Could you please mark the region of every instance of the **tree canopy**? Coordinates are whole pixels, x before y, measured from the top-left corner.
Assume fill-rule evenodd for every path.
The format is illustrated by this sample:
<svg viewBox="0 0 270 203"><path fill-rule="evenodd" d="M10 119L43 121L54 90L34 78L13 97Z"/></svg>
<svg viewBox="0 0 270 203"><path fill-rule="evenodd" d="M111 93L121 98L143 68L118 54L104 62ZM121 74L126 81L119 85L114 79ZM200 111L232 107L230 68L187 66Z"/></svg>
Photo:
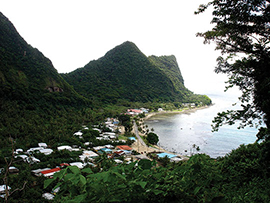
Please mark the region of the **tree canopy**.
<svg viewBox="0 0 270 203"><path fill-rule="evenodd" d="M265 122L268 129L270 125L270 110L269 106L270 96L270 61L269 48L270 8L269 1L263 0L254 0L250 1L242 0L214 0L205 5L201 5L195 14L201 13L210 7L213 7L213 18L211 22L214 26L211 30L197 34L205 39L204 43L216 42L216 50L221 50L222 55L217 60L217 65L215 69L215 73L223 73L227 74L229 78L226 89L236 86L243 92L240 98L242 109L240 110L223 112L218 114L214 121L215 123L214 130L223 124L234 124L237 119L241 121L240 127L244 127L248 125L253 126L254 120L258 120L258 123ZM261 129L258 139L267 138L268 131Z"/></svg>
<svg viewBox="0 0 270 203"><path fill-rule="evenodd" d="M148 133L147 137L147 141L151 144L157 145L156 144L158 143L159 139L157 135L158 134L156 134L152 132L151 132L149 133Z"/></svg>

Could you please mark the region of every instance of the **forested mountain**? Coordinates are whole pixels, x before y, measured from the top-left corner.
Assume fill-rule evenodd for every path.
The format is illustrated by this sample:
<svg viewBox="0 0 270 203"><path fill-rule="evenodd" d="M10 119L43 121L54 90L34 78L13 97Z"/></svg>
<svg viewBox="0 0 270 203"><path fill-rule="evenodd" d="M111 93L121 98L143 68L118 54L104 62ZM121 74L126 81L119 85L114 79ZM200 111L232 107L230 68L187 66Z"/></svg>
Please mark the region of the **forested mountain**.
<svg viewBox="0 0 270 203"><path fill-rule="evenodd" d="M1 109L0 126L1 138L7 137L19 137L23 139L27 137L33 141L34 137L38 140L45 139L53 135L53 131L59 128L67 122L71 122L80 114L76 111L90 103L81 96L61 77L53 66L50 60L44 56L41 52L30 45L21 37L11 22L0 12L0 111ZM1 145L5 146L5 140L1 139L2 141ZM59 123L56 123L57 118ZM33 134L37 135L33 137Z"/></svg>
<svg viewBox="0 0 270 203"><path fill-rule="evenodd" d="M207 96L195 95L184 87L184 81L174 56L146 57L132 42L126 42L110 51L103 57L86 65L85 67L62 76L72 83L81 96L58 74L49 60L23 40L9 20L0 13L0 148L0 186L7 188L0 196L6 198L0 202L147 202L233 202L270 202L270 173L269 87L269 40L269 1L234 1L229 0L222 2L214 0L206 5L201 5L198 12L203 12L210 6L214 9L212 22L215 26L211 30L199 35L205 37L205 42L216 41L218 50L231 55L227 59L219 58L217 72L227 73L230 77L229 86L239 86L243 94L240 99L245 110L220 112L215 121L218 126L224 123L232 124L241 119L244 124L258 118L255 113L262 113L267 127L261 127L257 136L258 140L254 144L242 145L225 156L213 159L204 154L191 155L188 161L172 162L166 157L159 159L154 153L149 154L152 160L142 160L128 164L118 164L104 153L96 159L96 167L87 164L82 170L72 165L55 174L53 179L48 179L42 176L36 177L32 175L32 169L52 168L71 161L78 161L82 151L56 150L59 145L74 145L86 147L86 141L94 146L104 146L107 141L95 139L99 132L84 128L82 138L72 136L74 132L82 129L82 124L87 123L89 128L100 115L105 116L106 110L116 106L103 104L118 104L119 100L128 101L138 105L143 104L138 102L153 101L145 104L160 106L162 101L176 102L195 101L211 102ZM49 155L31 152L28 158L32 159L33 155L40 159L40 163L25 162L14 157L13 149L21 149L25 152L30 147L36 147L39 141L45 141L54 151ZM238 53L245 53L248 57L233 61L233 65L228 62ZM41 195L51 191L55 196L55 200L45 200ZM14 173L10 171L11 165L19 169ZM259 40L250 40L257 36ZM85 97L92 99L92 104ZM120 106L124 109L128 106Z"/></svg>
<svg viewBox="0 0 270 203"><path fill-rule="evenodd" d="M181 73L175 56L174 55L168 56L159 56L161 57L153 56L153 55L148 57L149 60L163 71L172 82L177 91L182 92L180 91L185 91L186 89L184 85L184 80Z"/></svg>
<svg viewBox="0 0 270 203"><path fill-rule="evenodd" d="M53 66L50 60L43 55L40 51L30 45L22 38L9 20L0 12L0 81L1 95L9 99L15 99L20 98L20 100L26 99L25 102L29 103L30 95L32 96L40 94L46 98L50 92L63 92L65 96L73 96L77 97L79 96L71 87L58 73L56 69ZM35 99L41 99L36 97Z"/></svg>
<svg viewBox="0 0 270 203"><path fill-rule="evenodd" d="M34 48L30 45L22 38L13 25L1 12L0 14L0 106L1 112L0 125L1 137L5 138L10 137L14 138L19 138L23 141L29 140L28 145L32 144L34 138L36 142L44 140L53 140L58 133L62 135L73 127L87 121L94 121L101 118L106 115L106 111L110 116L117 114L121 110L128 107L133 102L155 102L158 106L160 102L202 102L209 104L211 101L208 97L194 94L185 88L182 76L174 56L150 57L146 57L137 47L133 42L126 42L116 47L108 52L98 60L92 61L83 68L78 69L68 74L62 74L61 76L53 66L50 60L43 55L38 49ZM112 105L119 104L120 100L121 106L115 111L110 107L106 109L106 105ZM8 139L0 143L4 146ZM67 132L64 139L68 139ZM111 112L107 112L109 108ZM38 135L33 137L33 134Z"/></svg>
<svg viewBox="0 0 270 203"><path fill-rule="evenodd" d="M132 102L194 102L196 100L193 93L184 87L184 81L174 56L166 56L158 57L152 56L148 58L142 53L134 43L127 41L111 50L98 60L91 61L82 68L80 68L70 73L61 75L67 82L72 85L77 92L90 99L100 101L107 103L115 103L120 100L126 100Z"/></svg>

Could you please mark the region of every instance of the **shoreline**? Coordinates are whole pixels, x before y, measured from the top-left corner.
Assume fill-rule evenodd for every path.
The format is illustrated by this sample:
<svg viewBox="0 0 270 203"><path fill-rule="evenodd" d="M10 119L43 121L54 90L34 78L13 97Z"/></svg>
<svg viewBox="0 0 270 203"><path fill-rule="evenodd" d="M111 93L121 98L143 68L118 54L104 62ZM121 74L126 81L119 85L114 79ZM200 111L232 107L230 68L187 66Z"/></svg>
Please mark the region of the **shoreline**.
<svg viewBox="0 0 270 203"><path fill-rule="evenodd" d="M160 151L168 153L177 155L177 156L182 158L183 160L187 160L188 158L188 157L183 155L177 154L174 153L164 149L161 147L157 145L153 145L153 147L143 146L142 143L141 144L139 140L136 140L135 144L134 142L132 148L134 148L138 150L138 152L144 154L149 152ZM190 108L178 110L176 111L168 111L152 112L147 114L146 117L142 118L143 122L147 120L156 115L163 114L184 114L182 113L188 114L196 112L198 110L206 109L207 108L211 107L211 105L209 106L204 106L190 109ZM145 136L145 135L139 132L138 132L140 136Z"/></svg>
<svg viewBox="0 0 270 203"><path fill-rule="evenodd" d="M212 106L213 105L209 105L209 106L196 107L191 109L192 108L180 109L182 110L169 111L165 111L153 112L149 113L143 118L141 119L146 120L147 120L156 115L165 114L188 114L196 112L198 110L200 110L208 108Z"/></svg>

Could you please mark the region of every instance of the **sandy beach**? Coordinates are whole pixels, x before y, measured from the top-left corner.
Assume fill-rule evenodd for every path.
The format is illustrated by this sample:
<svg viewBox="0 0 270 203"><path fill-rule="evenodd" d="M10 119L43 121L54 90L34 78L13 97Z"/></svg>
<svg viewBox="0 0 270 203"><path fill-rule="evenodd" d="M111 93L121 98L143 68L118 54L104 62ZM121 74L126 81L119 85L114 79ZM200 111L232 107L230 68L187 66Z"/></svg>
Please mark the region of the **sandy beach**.
<svg viewBox="0 0 270 203"><path fill-rule="evenodd" d="M209 106L201 106L203 107L198 107L190 109L190 108L183 109L179 110L171 111L166 111L152 112L147 114L146 117L143 118L143 120L146 120L158 114L181 114L181 113L185 114L189 114L197 111L198 110L204 109L207 108L211 107Z"/></svg>

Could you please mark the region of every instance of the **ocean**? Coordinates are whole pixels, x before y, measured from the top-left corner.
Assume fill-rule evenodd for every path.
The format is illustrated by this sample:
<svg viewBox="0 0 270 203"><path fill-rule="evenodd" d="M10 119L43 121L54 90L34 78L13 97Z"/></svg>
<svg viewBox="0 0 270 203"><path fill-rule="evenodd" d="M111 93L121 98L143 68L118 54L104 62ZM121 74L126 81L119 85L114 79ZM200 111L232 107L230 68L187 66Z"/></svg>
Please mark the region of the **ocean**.
<svg viewBox="0 0 270 203"><path fill-rule="evenodd" d="M224 111L230 109L235 109L239 108L239 105L232 106L233 103L237 102L237 98L234 94L233 96L224 94L208 95L212 100L213 106L190 113L178 113L174 114L170 113L166 114L158 114L145 121L145 123L149 129L153 128L155 133L159 136L159 146L171 152L183 155L190 155L196 153L204 153L214 158L225 156L228 153L237 148L242 144L248 144L256 142L256 135L259 129L248 127L241 129L237 129L238 125L236 124L231 126L227 125L220 127L219 132L212 132L212 126L211 128L212 121L218 112ZM198 152L194 147L194 145L200 147Z"/></svg>

